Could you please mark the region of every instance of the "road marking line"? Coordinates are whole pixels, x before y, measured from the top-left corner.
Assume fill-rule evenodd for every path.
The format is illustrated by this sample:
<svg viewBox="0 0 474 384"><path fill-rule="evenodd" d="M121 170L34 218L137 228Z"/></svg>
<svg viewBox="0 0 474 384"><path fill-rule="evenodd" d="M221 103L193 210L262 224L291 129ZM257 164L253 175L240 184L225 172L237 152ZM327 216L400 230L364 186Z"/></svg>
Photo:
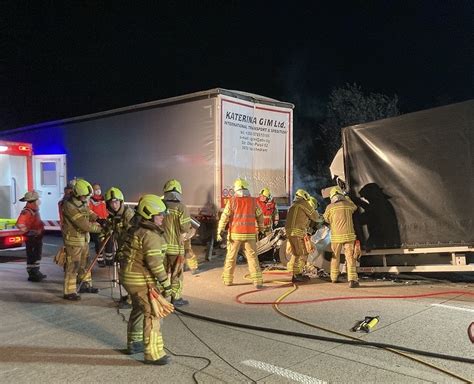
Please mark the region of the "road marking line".
<svg viewBox="0 0 474 384"><path fill-rule="evenodd" d="M463 311L472 312L474 313L474 309L463 308L459 307L446 305L442 304L431 304L431 306L435 306L440 307L451 309Z"/></svg>
<svg viewBox="0 0 474 384"><path fill-rule="evenodd" d="M241 362L242 364L272 373L289 379L298 382L306 384L327 384L326 382L313 377L302 374L286 369L266 363L260 361L252 360L246 360Z"/></svg>
<svg viewBox="0 0 474 384"><path fill-rule="evenodd" d="M0 374L4 374L18 370L20 368L13 368L13 369L2 371L0 371Z"/></svg>
<svg viewBox="0 0 474 384"><path fill-rule="evenodd" d="M59 247L63 245L58 244L44 243L42 244L45 245L55 247Z"/></svg>

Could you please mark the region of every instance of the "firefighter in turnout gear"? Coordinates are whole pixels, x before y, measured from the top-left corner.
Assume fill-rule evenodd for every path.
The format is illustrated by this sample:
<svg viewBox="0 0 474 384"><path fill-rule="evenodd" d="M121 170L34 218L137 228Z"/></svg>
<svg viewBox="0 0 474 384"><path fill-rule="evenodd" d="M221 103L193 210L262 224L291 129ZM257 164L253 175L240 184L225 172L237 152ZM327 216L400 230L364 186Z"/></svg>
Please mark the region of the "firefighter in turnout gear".
<svg viewBox="0 0 474 384"><path fill-rule="evenodd" d="M97 183L92 185L93 189L93 193L88 202L90 210L98 217L98 220L105 220L108 215L106 204L104 197L102 194L101 186ZM103 238L99 234L91 233L90 236L93 243L96 255L99 252ZM110 246L114 242L109 241L106 246L105 252L106 256L109 255L108 261L110 261L110 255L111 257L110 251L111 247ZM105 267L105 261L102 254L98 256L97 261L100 267Z"/></svg>
<svg viewBox="0 0 474 384"><path fill-rule="evenodd" d="M66 259L64 283L64 298L68 300L79 300L80 296L76 292L77 279L84 282L81 287L80 293L97 293L99 289L92 287L92 281L90 272L85 275L89 253L89 248L90 232L96 233L100 233L102 230L101 226L95 222L96 217L90 210L88 204L88 199L92 192L92 186L86 181L82 179L78 179L73 186L73 193L71 197L62 204L62 232L66 255Z"/></svg>
<svg viewBox="0 0 474 384"><path fill-rule="evenodd" d="M106 247L106 252L107 252L118 261L120 258L120 253L126 238L128 229L131 227L132 218L134 217L134 210L124 204L124 196L120 189L113 187L105 193L105 199L108 212L108 215L105 227L105 233L111 233L111 237ZM120 308L129 308L131 304L130 298L125 295L120 298ZM103 242L104 235L102 235L102 240Z"/></svg>
<svg viewBox="0 0 474 384"><path fill-rule="evenodd" d="M120 189L113 187L105 193L105 198L108 214L106 225L106 232L113 232L113 240L110 241L112 245L111 250L113 258L114 252L117 252L122 248L128 229L131 225L131 221L134 215L134 210L124 204L124 196Z"/></svg>
<svg viewBox="0 0 474 384"><path fill-rule="evenodd" d="M272 233L273 228L277 226L279 221L279 217L278 208L268 188L264 188L260 191L260 195L257 199L257 203L259 207L262 212L264 219L263 223L264 227L263 231L266 236Z"/></svg>
<svg viewBox="0 0 474 384"><path fill-rule="evenodd" d="M358 277L356 269L356 260L354 256L354 243L356 239L352 216L357 209L355 205L348 196L344 196L342 190L338 187L333 187L330 192L330 198L331 202L326 208L324 215L324 220L329 224L331 231L331 246L333 253L331 261L331 269L330 274L332 283L337 283L339 274L340 255L343 248L346 261L348 279L350 288L354 288L359 286Z"/></svg>
<svg viewBox="0 0 474 384"><path fill-rule="evenodd" d="M172 303L177 307L190 303L182 298L184 275L185 253L183 235L187 234L191 229L191 219L188 213L187 207L181 202L182 198L182 187L178 180L173 179L166 182L163 189L164 195L163 199L168 211L168 215L164 218L163 225L167 247L165 264L166 269L170 276L172 291Z"/></svg>
<svg viewBox="0 0 474 384"><path fill-rule="evenodd" d="M169 356L165 354L161 328L160 319L173 311L173 307L157 291L161 291L165 296L171 295L171 285L164 264L167 248L162 227L166 207L162 199L155 195L144 195L139 201L136 211L136 218L127 233L121 253L120 264L120 279L132 300L132 310L130 314L127 331L127 350L128 354L144 352L145 364L163 365L169 363Z"/></svg>
<svg viewBox="0 0 474 384"><path fill-rule="evenodd" d="M317 222L319 218L319 214L315 210L310 202L310 197L309 193L302 189L298 189L295 194L294 202L288 210L285 228L288 239L287 251L289 251L291 258L287 265L287 270L293 271L293 282L302 282L309 279L302 274L308 252L305 243L305 239L311 222Z"/></svg>
<svg viewBox="0 0 474 384"><path fill-rule="evenodd" d="M244 251L247 259L250 277L253 282L255 287L259 289L263 287L263 279L262 274L256 254L256 250L257 230L263 233L263 214L257 204L256 199L250 196L249 187L247 181L239 178L235 180L234 185L235 195L230 198L227 202L218 224L217 235L216 241L222 241L222 234L228 224L229 225L227 251L222 278L225 285L229 286L233 284L234 272L238 253L241 247L244 246Z"/></svg>
<svg viewBox="0 0 474 384"><path fill-rule="evenodd" d="M27 280L34 282L39 282L48 277L40 272L40 262L42 253L44 226L41 220L39 209L40 202L39 195L35 190L27 193L19 200L26 203L18 218L16 225L26 238L26 244L27 264L26 268L29 276Z"/></svg>

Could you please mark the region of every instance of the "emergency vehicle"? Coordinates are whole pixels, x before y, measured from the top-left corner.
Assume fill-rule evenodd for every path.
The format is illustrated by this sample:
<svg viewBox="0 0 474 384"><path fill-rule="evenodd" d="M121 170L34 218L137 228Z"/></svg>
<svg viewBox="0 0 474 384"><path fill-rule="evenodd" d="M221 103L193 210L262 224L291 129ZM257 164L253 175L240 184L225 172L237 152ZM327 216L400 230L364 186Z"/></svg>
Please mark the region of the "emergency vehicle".
<svg viewBox="0 0 474 384"><path fill-rule="evenodd" d="M61 199L66 180L65 154L51 155L33 155L33 147L30 143L20 142L0 141L0 228L4 235L6 230L17 234L13 226L26 203L19 201L27 191L36 190L40 194L41 204L40 210L42 219L47 230L59 230L59 216L57 202ZM6 236L2 236L4 248L6 242L11 242L11 245L18 243L19 238L6 240Z"/></svg>

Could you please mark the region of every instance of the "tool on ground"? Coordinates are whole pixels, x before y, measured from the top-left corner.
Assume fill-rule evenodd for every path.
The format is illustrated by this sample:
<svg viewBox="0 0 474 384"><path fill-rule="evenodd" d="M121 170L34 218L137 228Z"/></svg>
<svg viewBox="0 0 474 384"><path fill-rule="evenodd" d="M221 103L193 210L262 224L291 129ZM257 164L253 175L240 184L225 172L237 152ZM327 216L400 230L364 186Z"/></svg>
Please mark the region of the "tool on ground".
<svg viewBox="0 0 474 384"><path fill-rule="evenodd" d="M360 321L357 322L351 329L352 332L359 332L357 331L368 333L376 326L379 321L379 316L376 316L372 317L366 316L364 320Z"/></svg>
<svg viewBox="0 0 474 384"><path fill-rule="evenodd" d="M474 343L474 322L472 322L468 328L468 335L471 342Z"/></svg>

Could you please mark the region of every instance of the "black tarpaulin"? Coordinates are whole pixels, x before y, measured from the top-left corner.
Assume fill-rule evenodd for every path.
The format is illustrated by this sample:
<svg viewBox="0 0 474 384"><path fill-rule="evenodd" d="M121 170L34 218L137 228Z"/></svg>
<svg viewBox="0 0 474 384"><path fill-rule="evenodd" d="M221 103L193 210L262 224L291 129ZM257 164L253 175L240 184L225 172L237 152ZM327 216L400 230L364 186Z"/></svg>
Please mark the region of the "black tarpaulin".
<svg viewBox="0 0 474 384"><path fill-rule="evenodd" d="M473 218L474 214L474 171L473 160L474 100L349 127L343 129L343 142L346 179L352 195L360 208L355 220L358 234L366 248L378 248L469 245L474 244Z"/></svg>

